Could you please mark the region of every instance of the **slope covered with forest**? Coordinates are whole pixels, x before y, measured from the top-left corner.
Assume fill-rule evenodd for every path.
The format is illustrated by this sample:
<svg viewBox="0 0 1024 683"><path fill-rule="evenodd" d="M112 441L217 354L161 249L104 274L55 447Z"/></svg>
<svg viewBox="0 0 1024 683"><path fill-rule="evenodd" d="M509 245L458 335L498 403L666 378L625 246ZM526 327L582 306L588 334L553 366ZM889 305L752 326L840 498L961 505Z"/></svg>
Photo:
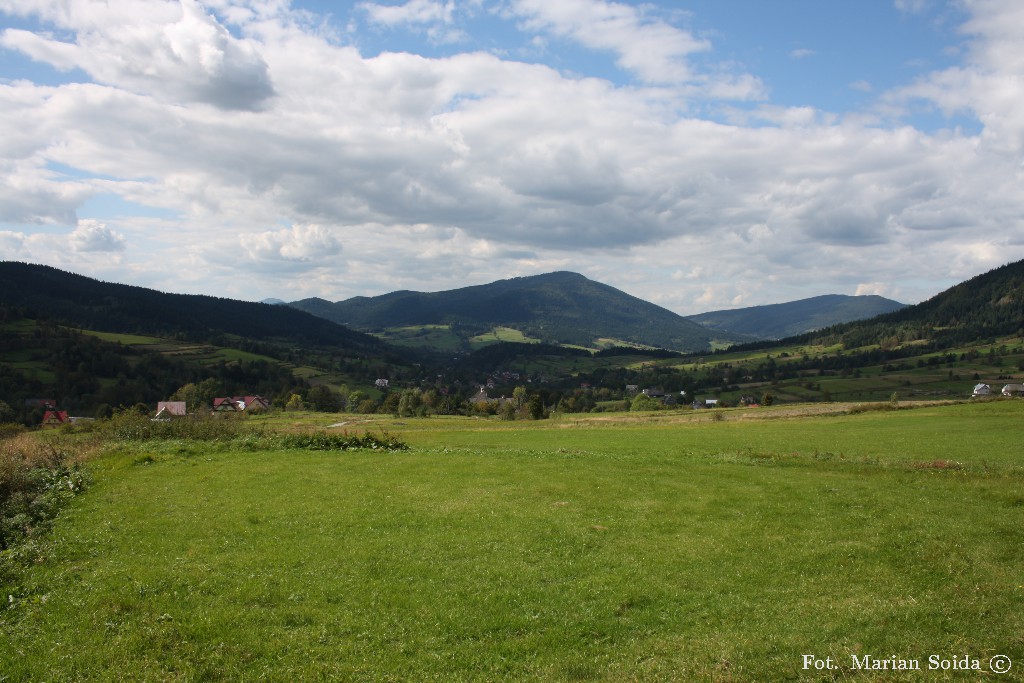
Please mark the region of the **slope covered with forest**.
<svg viewBox="0 0 1024 683"><path fill-rule="evenodd" d="M47 266L7 261L0 263L0 303L27 310L34 317L44 317L62 324L94 330L134 334L146 334L203 341L227 335L254 341L293 343L321 346L336 346L359 352L382 353L386 347L379 340L290 307L247 302L202 295L169 294L141 287L104 282Z"/></svg>
<svg viewBox="0 0 1024 683"><path fill-rule="evenodd" d="M294 307L365 331L420 325L451 325L472 336L498 326L516 329L529 337L552 343L597 346L605 339L677 350L707 350L715 340L737 340L737 335L710 330L666 309L575 273L557 272L540 275L502 280L488 284L432 293L401 291L374 297L358 297L333 303L320 299L309 299L290 303Z"/></svg>
<svg viewBox="0 0 1024 683"><path fill-rule="evenodd" d="M848 348L877 344L891 346L907 342L927 342L939 348L947 348L958 344L971 343L1003 335L1020 334L1024 331L1024 261L1018 261L995 269L958 284L921 303L868 320L839 325L807 336L823 340L841 342Z"/></svg>
<svg viewBox="0 0 1024 683"><path fill-rule="evenodd" d="M688 319L715 330L721 330L763 339L778 339L809 332L842 323L870 318L903 308L907 305L876 295L849 296L845 295L823 295L791 302L709 312L691 316Z"/></svg>

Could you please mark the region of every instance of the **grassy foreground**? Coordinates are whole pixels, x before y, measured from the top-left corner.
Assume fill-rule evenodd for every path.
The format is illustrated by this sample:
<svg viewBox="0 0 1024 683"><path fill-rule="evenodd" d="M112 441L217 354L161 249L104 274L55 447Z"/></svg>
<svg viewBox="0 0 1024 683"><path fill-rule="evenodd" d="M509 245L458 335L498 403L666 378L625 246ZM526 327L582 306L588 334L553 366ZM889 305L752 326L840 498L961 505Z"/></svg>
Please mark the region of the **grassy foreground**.
<svg viewBox="0 0 1024 683"><path fill-rule="evenodd" d="M93 461L93 486L57 519L45 559L30 570L24 592L0 610L0 681L172 680L177 681L534 681L1022 680L1024 672L1024 463L1019 444L1024 402L1009 401L803 418L763 411L765 419L680 421L634 419L531 423L436 419L389 422L388 429L413 447L403 452L252 450L162 440L122 449ZM922 672L853 670L851 656L917 660ZM988 670L994 655L1006 655L1014 667L1001 677ZM804 654L832 663L834 669L805 668ZM954 671L954 664L975 660L980 671ZM931 655L951 668L928 670Z"/></svg>

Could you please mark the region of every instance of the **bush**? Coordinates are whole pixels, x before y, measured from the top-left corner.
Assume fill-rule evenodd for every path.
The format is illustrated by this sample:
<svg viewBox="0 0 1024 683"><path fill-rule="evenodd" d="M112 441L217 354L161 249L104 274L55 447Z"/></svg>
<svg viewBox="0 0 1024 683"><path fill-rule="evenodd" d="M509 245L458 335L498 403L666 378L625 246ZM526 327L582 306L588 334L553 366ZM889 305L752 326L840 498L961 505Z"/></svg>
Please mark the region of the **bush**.
<svg viewBox="0 0 1024 683"><path fill-rule="evenodd" d="M6 440L0 446L0 550L6 550L45 531L64 503L84 488L87 482L87 475L78 465L74 456L66 451L27 435Z"/></svg>
<svg viewBox="0 0 1024 683"><path fill-rule="evenodd" d="M145 415L141 415L130 410L119 412L101 425L100 431L117 441L130 442L140 442L164 439L180 439L198 441L227 441L252 432L243 419L235 416L206 416L196 415L163 421L154 421Z"/></svg>
<svg viewBox="0 0 1024 683"><path fill-rule="evenodd" d="M25 426L18 423L0 423L0 440L12 437L25 432L26 430Z"/></svg>
<svg viewBox="0 0 1024 683"><path fill-rule="evenodd" d="M358 449L386 450L390 451L407 450L407 444L386 433L376 436L368 432L361 437L357 435L351 435L347 433L337 434L332 434L320 431L308 434L288 434L279 436L279 445L284 448L290 448L321 451L328 451Z"/></svg>

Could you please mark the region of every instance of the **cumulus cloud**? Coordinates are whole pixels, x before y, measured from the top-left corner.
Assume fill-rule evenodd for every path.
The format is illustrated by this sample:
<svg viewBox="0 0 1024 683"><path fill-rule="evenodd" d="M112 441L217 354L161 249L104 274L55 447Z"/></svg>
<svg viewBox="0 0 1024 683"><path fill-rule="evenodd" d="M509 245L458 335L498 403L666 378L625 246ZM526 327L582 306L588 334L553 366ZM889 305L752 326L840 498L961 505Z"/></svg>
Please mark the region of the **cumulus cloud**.
<svg viewBox="0 0 1024 683"><path fill-rule="evenodd" d="M115 252L124 251L126 247L126 241L124 236L110 229L107 225L91 219L84 219L79 221L75 230L69 235L68 242L72 250L79 252Z"/></svg>
<svg viewBox="0 0 1024 683"><path fill-rule="evenodd" d="M11 231L0 231L0 259L6 260L11 259L18 255L22 251L27 237L24 233Z"/></svg>
<svg viewBox="0 0 1024 683"><path fill-rule="evenodd" d="M970 37L967 60L965 64L929 74L911 86L899 89L888 95L888 102L902 104L917 100L931 102L947 114L970 112L984 125L983 139L990 144L993 152L1000 148L1009 153L1018 154L1024 149L1024 110L1018 104L1024 100L1024 43L1024 5L1014 0L974 0L964 5L971 13L970 19L961 27L961 32Z"/></svg>
<svg viewBox="0 0 1024 683"><path fill-rule="evenodd" d="M426 24L436 22L450 22L455 8L455 3L450 0L446 2L441 2L434 0L410 0L402 5L383 5L375 3L363 3L359 6L368 16L371 22L392 26L406 24Z"/></svg>
<svg viewBox="0 0 1024 683"><path fill-rule="evenodd" d="M63 9L42 7L39 12L74 32L74 41L64 42L45 34L7 28L0 36L0 44L63 70L80 68L100 82L137 92L164 97L177 102L203 102L226 109L253 110L261 108L274 93L267 66L252 42L236 39L194 0L182 0L178 3L156 2L143 5L135 0L115 0L110 3L68 3Z"/></svg>
<svg viewBox="0 0 1024 683"><path fill-rule="evenodd" d="M310 225L294 225L289 228L252 234L245 234L238 236L244 250L254 259L261 260L299 262L318 262L331 259L341 252L341 243L325 226L309 224Z"/></svg>
<svg viewBox="0 0 1024 683"><path fill-rule="evenodd" d="M965 62L887 96L893 107L924 99L950 111L970 111L984 124L980 135L948 130L931 135L901 123L867 125L811 107L759 106L738 111L728 123L701 118L694 97L762 97L764 89L753 75L701 73L690 60L712 44L637 5L591 0L560 3L518 0L504 6L525 30L613 54L638 80L622 85L479 51L435 58L385 51L371 58L317 30L282 3L216 2L216 15L193 2L68 2L17 5L45 27L4 31L3 44L60 68L81 68L96 81L41 87L25 81L0 83L0 125L20 135L0 137L0 245L58 262L31 241L32 225L71 224L75 255L124 252L149 260L148 273L166 272L165 289L195 271L197 292L218 277L218 293L250 295L238 272L302 272L302 294L334 298L400 288L437 289L554 269L578 270L683 312L807 296L806 282L849 294L865 283L882 287L908 272L907 254L937 267L902 293L915 298L954 271L969 276L1023 251L1020 149L1024 149L1020 55L1024 50L1003 24L1024 25L1012 2L977 0L965 29L973 42ZM412 0L398 5L363 4L359 13L384 26L456 22L452 3ZM104 223L89 213L88 199L100 193L181 216L167 226L124 215Z"/></svg>
<svg viewBox="0 0 1024 683"><path fill-rule="evenodd" d="M542 0L512 0L509 10L521 18L529 29L574 40L589 48L614 52L621 67L636 74L649 83L678 83L690 80L695 76L686 59L692 54L708 50L711 43L659 19L645 17L643 7L604 0L564 0L557 2Z"/></svg>

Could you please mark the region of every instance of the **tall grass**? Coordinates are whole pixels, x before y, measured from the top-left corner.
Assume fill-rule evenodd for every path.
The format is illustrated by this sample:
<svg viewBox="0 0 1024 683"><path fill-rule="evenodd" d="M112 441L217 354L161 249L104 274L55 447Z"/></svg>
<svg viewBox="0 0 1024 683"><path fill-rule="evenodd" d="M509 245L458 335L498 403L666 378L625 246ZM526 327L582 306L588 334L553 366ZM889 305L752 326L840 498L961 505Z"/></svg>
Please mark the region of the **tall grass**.
<svg viewBox="0 0 1024 683"><path fill-rule="evenodd" d="M18 585L25 569L39 560L43 554L43 539L61 510L70 499L84 490L89 480L88 474L81 466L78 455L61 445L43 441L30 434L20 434L0 440L0 595L11 596L19 591Z"/></svg>
<svg viewBox="0 0 1024 683"><path fill-rule="evenodd" d="M239 416L191 416L175 420L157 421L127 410L98 425L97 429L113 444L133 444L157 442L198 442L207 446L219 444L229 448L240 447L246 450L289 449L300 449L320 451L340 451L358 449L390 451L405 450L406 444L383 431L379 436L368 432L361 436L348 433L329 433L322 430L297 434L277 432Z"/></svg>

